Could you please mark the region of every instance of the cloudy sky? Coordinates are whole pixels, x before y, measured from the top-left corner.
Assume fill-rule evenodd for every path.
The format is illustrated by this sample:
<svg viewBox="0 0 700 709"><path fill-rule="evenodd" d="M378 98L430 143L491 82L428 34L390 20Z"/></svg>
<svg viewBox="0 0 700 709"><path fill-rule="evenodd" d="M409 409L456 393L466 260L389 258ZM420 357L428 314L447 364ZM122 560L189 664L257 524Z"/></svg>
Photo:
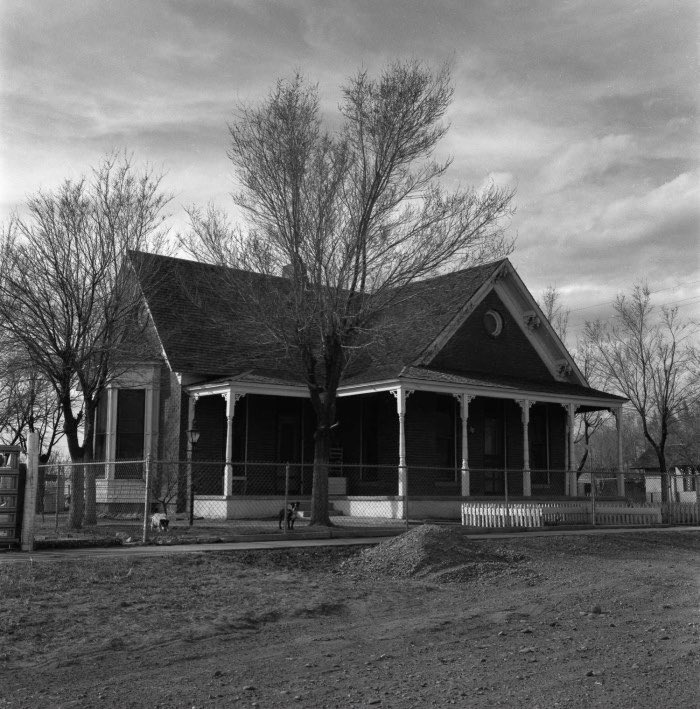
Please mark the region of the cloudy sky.
<svg viewBox="0 0 700 709"><path fill-rule="evenodd" d="M638 280L647 278L658 304L678 304L683 315L700 319L700 206L697 128L699 7L695 0L562 0L558 2L479 0L435 0L431 2L302 0L271 2L248 0L2 0L0 7L0 220L5 221L29 194L85 172L107 151L123 147L167 172L165 184L176 196L172 206L174 230L184 227L182 205L212 201L228 209L233 182L227 157L227 123L237 102L263 96L276 78L299 69L319 84L324 108L332 115L339 100L338 86L359 67L375 72L391 59L415 57L436 65L447 59L454 67L455 99L449 115L451 129L440 150L454 158L450 181L479 185L489 179L517 185L517 212L510 227L518 242L512 261L536 296L546 285L557 285L571 314L571 337L578 335L584 318L609 317L612 297Z"/></svg>

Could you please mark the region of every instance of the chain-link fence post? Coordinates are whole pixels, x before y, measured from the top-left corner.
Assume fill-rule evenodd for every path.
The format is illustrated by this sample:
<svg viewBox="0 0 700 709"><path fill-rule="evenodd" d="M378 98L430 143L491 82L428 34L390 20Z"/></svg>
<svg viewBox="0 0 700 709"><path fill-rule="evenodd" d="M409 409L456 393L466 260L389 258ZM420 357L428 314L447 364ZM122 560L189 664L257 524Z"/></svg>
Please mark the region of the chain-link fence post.
<svg viewBox="0 0 700 709"><path fill-rule="evenodd" d="M409 471L407 467L405 469L404 502L404 509L405 527L407 533L409 529Z"/></svg>
<svg viewBox="0 0 700 709"><path fill-rule="evenodd" d="M59 484L63 481L63 474L61 468L56 468L55 479L55 532L58 533L59 523L59 489L64 489L65 483L62 485ZM63 499L61 502L63 508Z"/></svg>
<svg viewBox="0 0 700 709"><path fill-rule="evenodd" d="M505 510L506 514L505 521L506 526L511 526L511 519L509 503L508 477L508 470L506 467L504 470L504 488L505 506Z"/></svg>
<svg viewBox="0 0 700 709"><path fill-rule="evenodd" d="M595 472L591 470L591 520L592 526L596 526L596 511L595 507L596 493Z"/></svg>
<svg viewBox="0 0 700 709"><path fill-rule="evenodd" d="M148 524L150 508L151 459L150 455L145 458L144 467L145 488L144 497L144 507L142 533L142 543L146 544L148 540Z"/></svg>
<svg viewBox="0 0 700 709"><path fill-rule="evenodd" d="M192 527L194 520L194 502L195 494L194 483L193 478L191 478L189 492L189 526Z"/></svg>
<svg viewBox="0 0 700 709"><path fill-rule="evenodd" d="M288 526L289 504L288 500L289 492L289 484L290 464L287 462L285 465L285 479L283 517L282 523L283 525L283 534L286 536L288 532Z"/></svg>

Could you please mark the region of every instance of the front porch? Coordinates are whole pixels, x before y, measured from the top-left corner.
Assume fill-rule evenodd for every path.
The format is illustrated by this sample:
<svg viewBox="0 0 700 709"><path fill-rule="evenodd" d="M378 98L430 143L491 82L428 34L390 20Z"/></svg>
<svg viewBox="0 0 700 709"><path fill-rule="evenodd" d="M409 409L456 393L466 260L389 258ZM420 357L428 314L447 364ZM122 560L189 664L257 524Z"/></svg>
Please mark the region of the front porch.
<svg viewBox="0 0 700 709"><path fill-rule="evenodd" d="M356 500L381 510L380 515L406 515L405 504L395 504L395 499L426 500L422 506L435 512L419 516L460 519L463 500L502 498L575 498L584 493L575 473L574 448L575 414L604 407L619 415L610 401L592 401L590 397L566 398L559 394L509 389L497 386L462 389L439 382L417 382L346 388L339 395L329 471L331 501L349 508L357 507ZM196 498L205 495L211 505L218 499L216 518L240 514L239 498L289 495L302 498L311 494L314 418L305 388L296 386L262 386L228 381L186 386L189 397L187 412L188 430L199 430L200 436L196 446L188 442L187 455L191 465L191 482ZM618 477L616 495L624 497L622 477ZM203 462L222 459L220 465Z"/></svg>

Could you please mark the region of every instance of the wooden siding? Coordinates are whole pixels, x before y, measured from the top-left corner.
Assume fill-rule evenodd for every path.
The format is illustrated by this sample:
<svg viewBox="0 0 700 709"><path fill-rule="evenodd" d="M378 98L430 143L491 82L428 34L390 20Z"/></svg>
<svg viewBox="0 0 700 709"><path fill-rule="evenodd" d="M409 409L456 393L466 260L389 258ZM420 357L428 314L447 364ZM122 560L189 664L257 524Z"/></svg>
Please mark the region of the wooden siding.
<svg viewBox="0 0 700 709"><path fill-rule="evenodd" d="M477 307L467 320L431 362L431 367L456 372L482 372L542 381L554 381L552 376L538 354L495 292L491 291ZM483 317L488 310L496 310L503 318L503 329L499 336L494 338L488 335L483 326Z"/></svg>

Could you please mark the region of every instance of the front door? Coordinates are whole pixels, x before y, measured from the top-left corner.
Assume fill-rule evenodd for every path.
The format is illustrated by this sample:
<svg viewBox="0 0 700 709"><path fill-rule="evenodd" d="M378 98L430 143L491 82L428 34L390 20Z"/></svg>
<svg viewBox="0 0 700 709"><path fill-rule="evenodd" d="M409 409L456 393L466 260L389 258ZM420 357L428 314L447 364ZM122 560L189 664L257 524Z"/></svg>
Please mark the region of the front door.
<svg viewBox="0 0 700 709"><path fill-rule="evenodd" d="M504 450L504 422L502 417L487 413L484 420L484 485L483 494L488 495L502 495L504 491L504 465L505 461Z"/></svg>

